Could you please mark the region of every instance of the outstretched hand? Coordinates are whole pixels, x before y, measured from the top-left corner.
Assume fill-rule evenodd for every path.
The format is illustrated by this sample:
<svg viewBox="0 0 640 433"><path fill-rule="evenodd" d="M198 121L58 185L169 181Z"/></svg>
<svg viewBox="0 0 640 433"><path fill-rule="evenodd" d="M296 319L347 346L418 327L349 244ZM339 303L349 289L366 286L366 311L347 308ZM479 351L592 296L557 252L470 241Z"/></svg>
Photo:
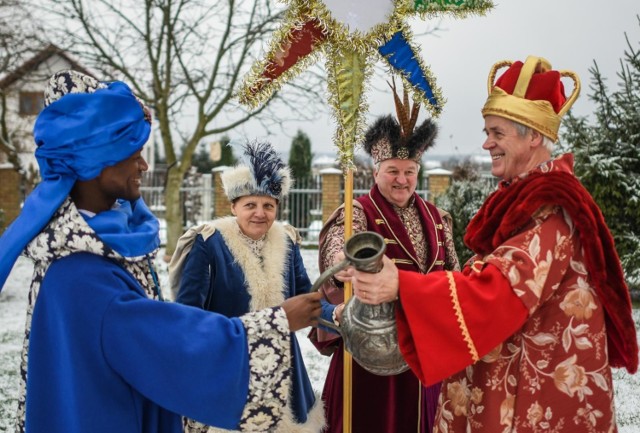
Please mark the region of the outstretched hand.
<svg viewBox="0 0 640 433"><path fill-rule="evenodd" d="M383 267L381 271L377 273L371 273L359 271L354 268L348 268L355 295L362 303L376 305L381 303L395 301L398 297L398 270L393 261L384 255L383 260Z"/></svg>
<svg viewBox="0 0 640 433"><path fill-rule="evenodd" d="M292 332L311 326L317 325L317 319L321 313L321 305L322 293L317 292L294 296L287 299L281 305L285 312L289 323L289 327Z"/></svg>

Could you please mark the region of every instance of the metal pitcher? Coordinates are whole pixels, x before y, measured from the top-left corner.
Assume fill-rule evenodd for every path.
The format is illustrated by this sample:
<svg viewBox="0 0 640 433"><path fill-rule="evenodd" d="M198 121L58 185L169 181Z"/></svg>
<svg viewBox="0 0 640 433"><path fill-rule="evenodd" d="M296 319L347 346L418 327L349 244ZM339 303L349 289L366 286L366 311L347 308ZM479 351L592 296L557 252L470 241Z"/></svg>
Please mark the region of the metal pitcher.
<svg viewBox="0 0 640 433"><path fill-rule="evenodd" d="M345 348L352 356L354 360L366 370L374 374L383 376L394 375L404 372L409 368L399 350L395 317L395 302L384 303L377 305L362 304L354 295L346 302L342 315L341 325L339 326L320 318L319 323L340 333L344 341ZM375 273L380 271L382 267L382 260L386 247L383 237L375 232L362 232L354 235L345 242L344 249L345 259L322 273L311 289L312 292L318 290L328 278L350 265L361 271Z"/></svg>

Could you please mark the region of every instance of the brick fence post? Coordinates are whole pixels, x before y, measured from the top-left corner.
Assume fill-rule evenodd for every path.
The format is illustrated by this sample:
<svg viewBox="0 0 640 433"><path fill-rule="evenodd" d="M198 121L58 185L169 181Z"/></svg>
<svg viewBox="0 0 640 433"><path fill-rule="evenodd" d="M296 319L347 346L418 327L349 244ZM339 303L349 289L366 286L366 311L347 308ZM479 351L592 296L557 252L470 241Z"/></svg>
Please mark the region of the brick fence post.
<svg viewBox="0 0 640 433"><path fill-rule="evenodd" d="M334 168L328 168L320 171L320 175L322 176L322 223L326 222L329 217L337 207L338 207L344 202L341 194L343 174L341 170Z"/></svg>
<svg viewBox="0 0 640 433"><path fill-rule="evenodd" d="M231 167L226 166L220 166L212 169L214 193L213 208L213 219L231 215L230 205L227 197L224 191L221 179L222 172Z"/></svg>
<svg viewBox="0 0 640 433"><path fill-rule="evenodd" d="M453 173L451 171L440 168L434 168L436 169L426 170L425 173L428 177L429 195L429 201L433 203L436 197L446 192L451 184L451 178Z"/></svg>
<svg viewBox="0 0 640 433"><path fill-rule="evenodd" d="M0 226L0 233L19 215L20 211L21 194L20 190L21 180L21 176L10 163L3 164L0 164L0 208L3 213L2 220Z"/></svg>

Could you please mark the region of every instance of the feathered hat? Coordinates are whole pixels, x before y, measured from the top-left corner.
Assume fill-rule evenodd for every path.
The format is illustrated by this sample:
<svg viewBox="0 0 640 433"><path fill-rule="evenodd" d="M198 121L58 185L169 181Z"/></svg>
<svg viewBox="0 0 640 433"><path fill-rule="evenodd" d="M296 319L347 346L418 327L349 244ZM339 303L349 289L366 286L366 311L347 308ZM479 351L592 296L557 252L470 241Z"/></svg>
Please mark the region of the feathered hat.
<svg viewBox="0 0 640 433"><path fill-rule="evenodd" d="M389 85L393 91L397 120L390 115L383 116L377 119L365 134L363 146L365 151L371 156L375 164L388 159L408 159L420 163L422 155L425 150L433 146L437 133L437 125L430 119L425 120L421 125L414 129L417 122L420 107L419 103L410 104L408 94L405 90L402 101L396 91L395 83Z"/></svg>
<svg viewBox="0 0 640 433"><path fill-rule="evenodd" d="M248 160L248 164L241 164L221 174L221 179L225 193L231 202L240 197L251 195L268 196L279 200L288 194L292 182L289 168L284 163L280 157L269 143L246 143L243 147Z"/></svg>
<svg viewBox="0 0 640 433"><path fill-rule="evenodd" d="M492 115L503 117L527 126L556 142L562 117L571 107L579 95L581 85L578 75L571 71L554 71L547 60L541 57L529 56L524 63L520 61L502 61L495 64L492 68L488 78L488 91L489 95L482 111L483 116ZM570 77L574 82L574 88L570 96L566 98L561 77ZM510 68L493 84L498 70L506 66Z"/></svg>

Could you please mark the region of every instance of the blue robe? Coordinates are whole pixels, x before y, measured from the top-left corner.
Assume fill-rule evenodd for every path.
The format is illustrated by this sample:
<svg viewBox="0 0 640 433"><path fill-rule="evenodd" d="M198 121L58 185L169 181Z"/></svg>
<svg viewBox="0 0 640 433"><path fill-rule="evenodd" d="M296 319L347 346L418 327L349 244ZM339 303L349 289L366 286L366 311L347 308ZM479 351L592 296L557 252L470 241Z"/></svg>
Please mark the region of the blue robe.
<svg viewBox="0 0 640 433"><path fill-rule="evenodd" d="M201 234L197 235L183 265L179 290L176 301L223 314L228 317L236 317L258 308L276 305L267 301L262 302L268 305L252 305L252 296L247 288L252 287L254 297L258 297L255 279L269 278L269 270L284 282L263 288L272 293L262 293L263 298L282 299L309 292L312 285L304 267L298 244L294 243L279 223L275 222L267 236L265 251L269 244L284 241L284 251L276 250L275 256L282 252L284 260L279 262L277 257L265 257L263 265L266 270L259 266L251 269L254 274L248 278L245 272L251 266L245 263L254 257L249 257L245 260L234 255L229 246L229 241L242 251L244 242L236 232L238 227L233 218L223 218L212 223L219 228L206 238ZM298 341L292 332L291 337L292 365L292 387L291 408L297 423L305 423L316 399L307 374Z"/></svg>
<svg viewBox="0 0 640 433"><path fill-rule="evenodd" d="M27 431L71 433L76 432L119 432L182 432L180 414L223 428L236 428L247 397L249 376L247 346L243 324L239 319L229 319L186 306L149 300L131 275L107 259L92 254L80 253L58 260L52 264L42 284L32 323L27 392ZM75 413L85 414L80 419Z"/></svg>
<svg viewBox="0 0 640 433"><path fill-rule="evenodd" d="M182 416L227 429L260 430L259 426L274 425L282 417L287 400L290 379L289 333L286 313L278 307L231 319L184 305L161 302L148 298L149 282L154 272L144 275L153 256L123 257L104 244L98 236L140 239L140 231L129 230L123 222L136 220L138 208L127 218L112 218L102 213L85 223L71 202L67 201L59 210L50 223L29 245L26 253L36 261L31 296L37 296L28 328L29 344L26 391L26 433L182 433ZM107 217L113 224L94 224ZM264 347L269 349L270 359L265 361ZM148 232L150 237L158 236L152 227Z"/></svg>

